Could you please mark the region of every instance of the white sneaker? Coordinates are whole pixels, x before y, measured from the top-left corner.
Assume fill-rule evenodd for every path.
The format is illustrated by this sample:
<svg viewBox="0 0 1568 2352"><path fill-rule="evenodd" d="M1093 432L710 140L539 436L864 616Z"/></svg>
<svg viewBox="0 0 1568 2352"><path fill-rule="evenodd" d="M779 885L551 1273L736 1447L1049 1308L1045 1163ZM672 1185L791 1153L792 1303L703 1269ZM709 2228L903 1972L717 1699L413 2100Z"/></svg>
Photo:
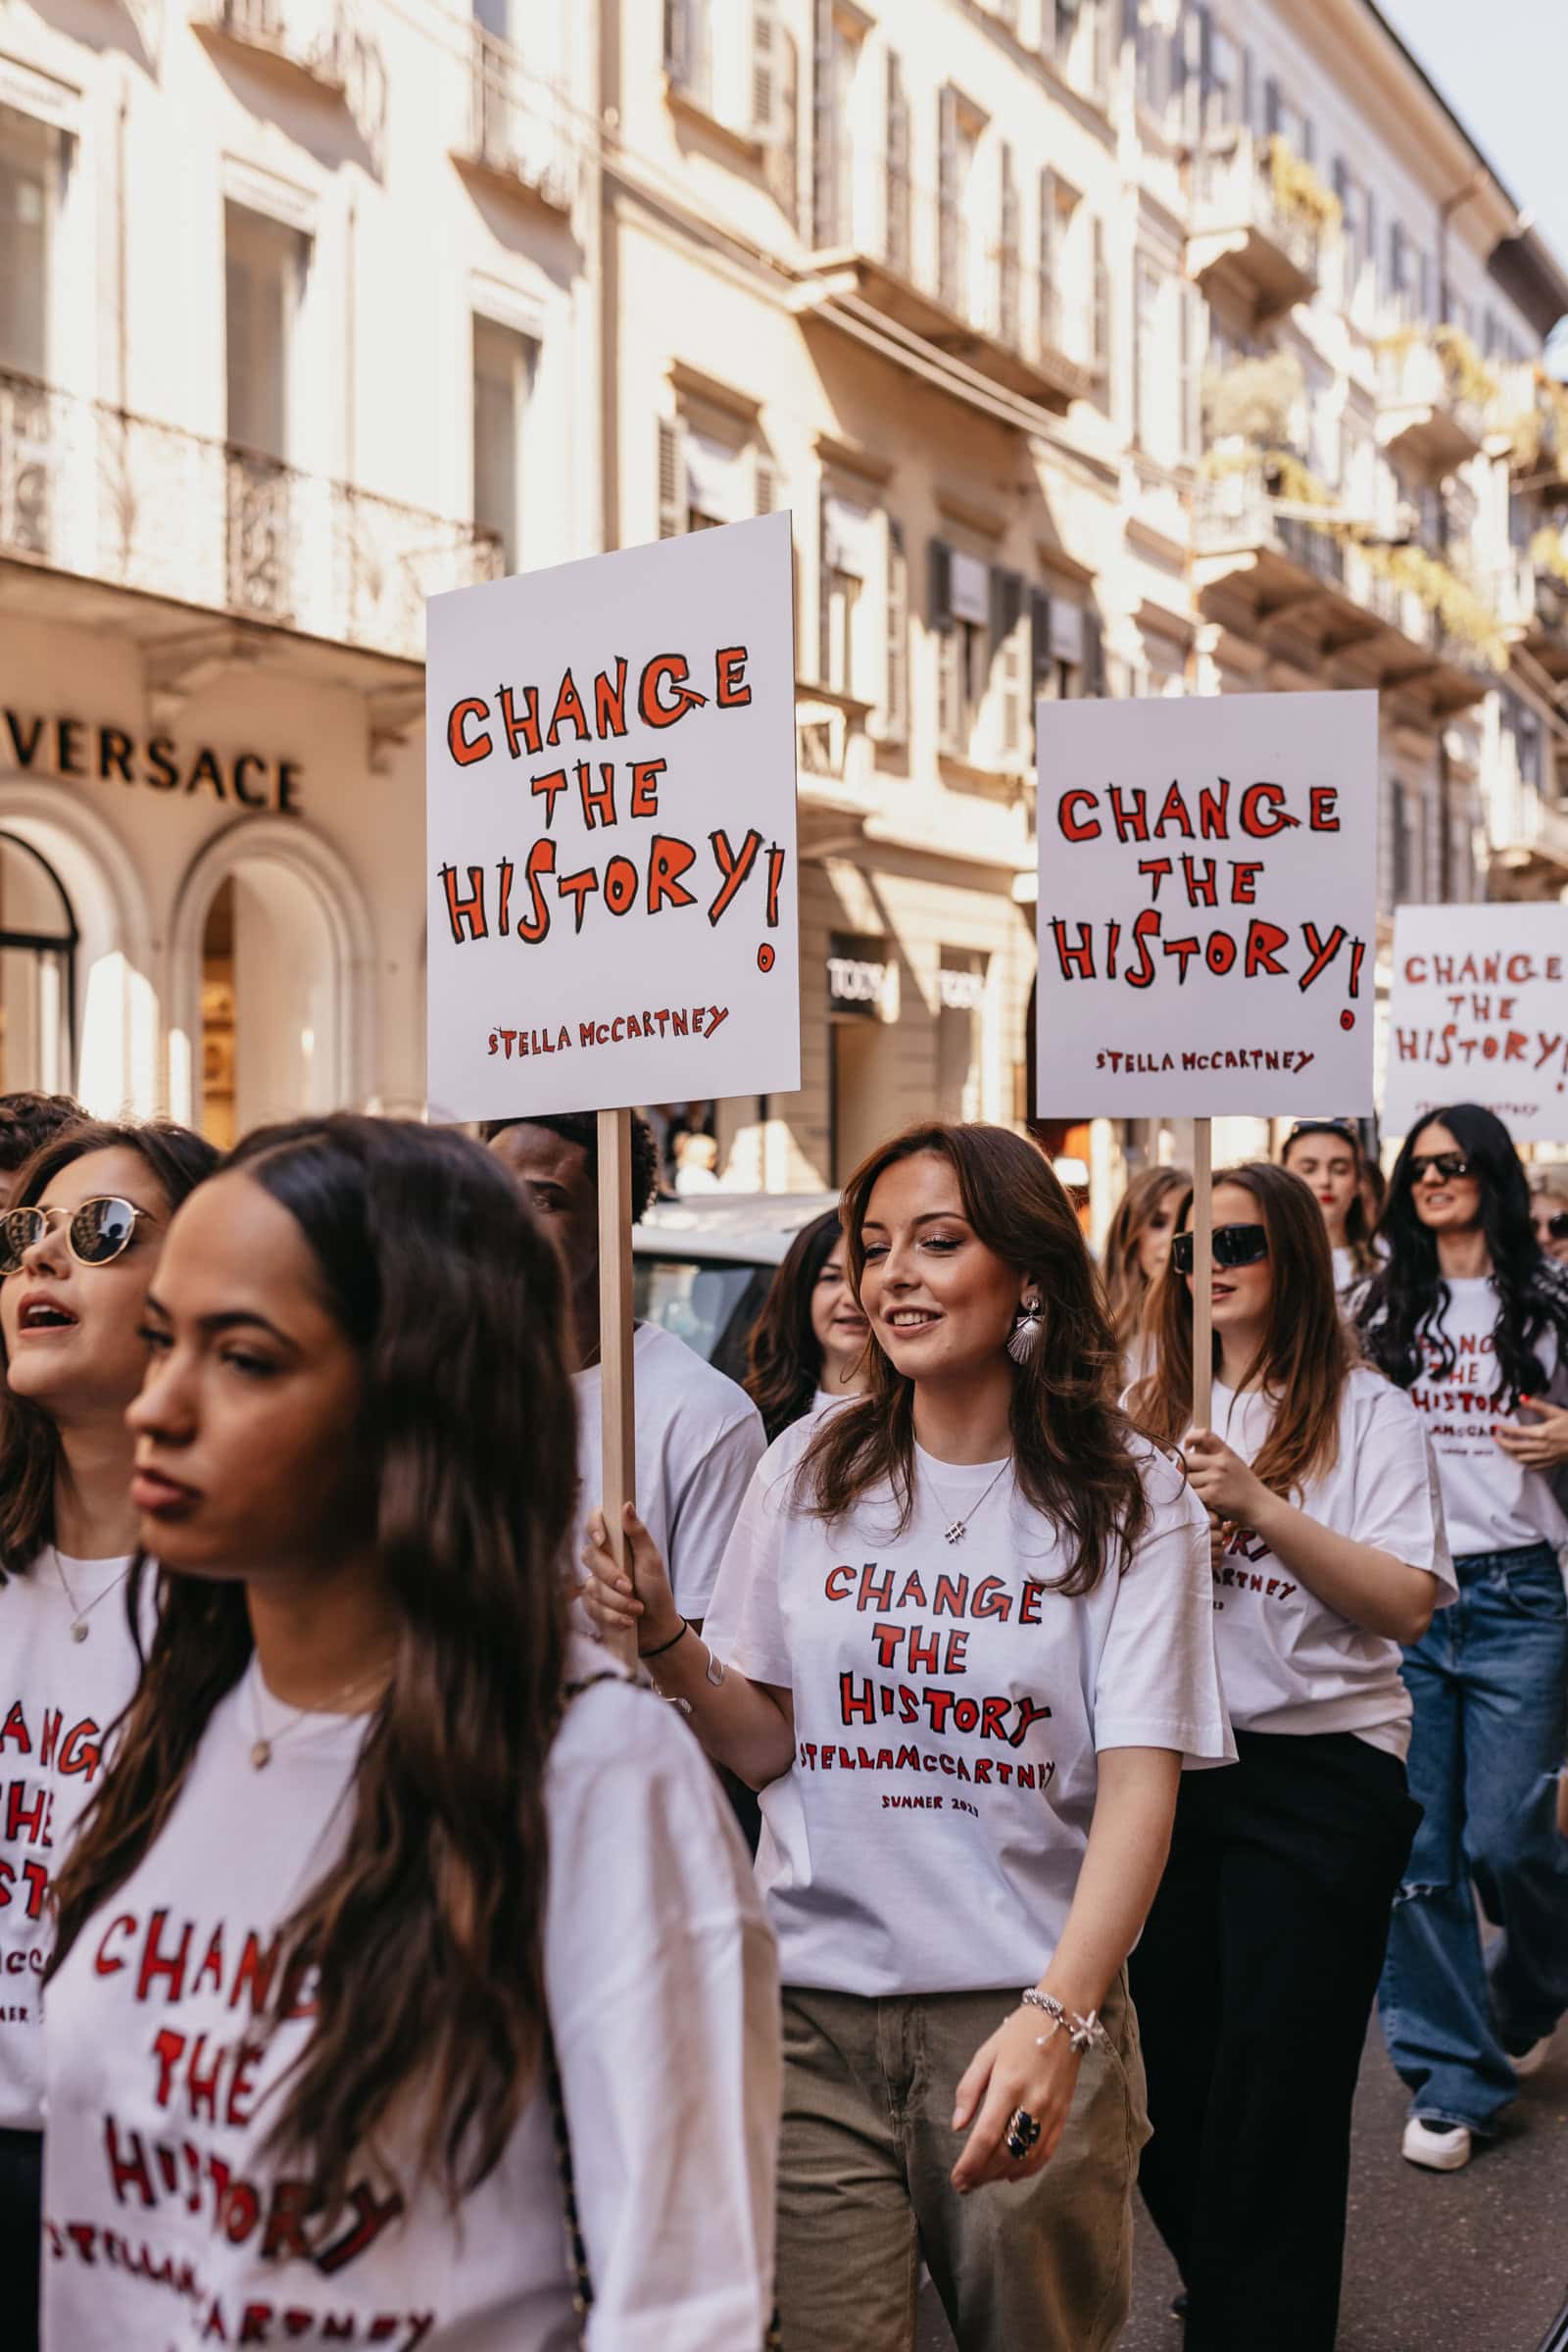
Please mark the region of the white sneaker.
<svg viewBox="0 0 1568 2352"><path fill-rule="evenodd" d="M1550 2054L1554 2036L1549 2033L1518 2055L1506 2052L1516 2078L1523 2081L1539 2073L1545 2064Z"/></svg>
<svg viewBox="0 0 1568 2352"><path fill-rule="evenodd" d="M1472 2152L1472 2133L1467 2127L1433 2125L1424 2119L1411 2117L1404 2130L1401 2152L1405 2160L1420 2167L1440 2172L1452 2172L1463 2168L1470 2160Z"/></svg>

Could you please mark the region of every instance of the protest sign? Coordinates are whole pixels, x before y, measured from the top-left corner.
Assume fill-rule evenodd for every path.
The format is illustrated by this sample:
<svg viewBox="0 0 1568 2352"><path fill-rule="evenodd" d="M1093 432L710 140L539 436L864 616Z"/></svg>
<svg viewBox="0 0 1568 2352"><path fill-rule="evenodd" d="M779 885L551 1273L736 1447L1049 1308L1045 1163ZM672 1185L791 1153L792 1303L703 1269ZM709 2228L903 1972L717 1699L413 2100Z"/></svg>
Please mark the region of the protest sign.
<svg viewBox="0 0 1568 2352"><path fill-rule="evenodd" d="M1516 1141L1568 1141L1568 909L1558 904L1491 903L1471 906L1400 906L1396 914L1382 1126L1390 1136L1406 1135L1431 1109L1466 1101L1490 1107L1505 1122Z"/></svg>
<svg viewBox="0 0 1568 2352"><path fill-rule="evenodd" d="M431 1118L453 1120L793 1091L799 1085L793 607L790 517L783 514L440 596L427 606L428 1096Z"/></svg>
<svg viewBox="0 0 1568 2352"><path fill-rule="evenodd" d="M1043 702L1039 707L1039 1102L1055 1117L1252 1114L1371 1110L1377 814L1377 697L1368 691L1106 702Z"/></svg>
<svg viewBox="0 0 1568 2352"><path fill-rule="evenodd" d="M800 1077L795 804L795 685L791 519L784 513L438 597L427 605L427 1097L430 1117L448 1121L591 1110L598 1114L603 1458L600 1494L612 1552L625 1561L621 1504L634 1501L630 1105L795 1091Z"/></svg>

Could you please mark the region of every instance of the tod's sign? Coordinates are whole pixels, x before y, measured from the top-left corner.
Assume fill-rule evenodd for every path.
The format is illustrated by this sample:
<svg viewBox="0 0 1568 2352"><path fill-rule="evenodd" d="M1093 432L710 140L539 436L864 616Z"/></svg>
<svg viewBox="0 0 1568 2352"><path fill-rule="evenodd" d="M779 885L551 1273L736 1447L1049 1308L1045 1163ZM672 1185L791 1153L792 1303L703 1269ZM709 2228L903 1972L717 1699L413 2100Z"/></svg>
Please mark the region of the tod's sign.
<svg viewBox="0 0 1568 2352"><path fill-rule="evenodd" d="M70 716L24 713L7 708L0 714L0 761L22 774L143 789L168 795L197 795L239 809L300 815L301 766L252 751L220 752L207 746L184 750L166 734L143 738L129 730Z"/></svg>

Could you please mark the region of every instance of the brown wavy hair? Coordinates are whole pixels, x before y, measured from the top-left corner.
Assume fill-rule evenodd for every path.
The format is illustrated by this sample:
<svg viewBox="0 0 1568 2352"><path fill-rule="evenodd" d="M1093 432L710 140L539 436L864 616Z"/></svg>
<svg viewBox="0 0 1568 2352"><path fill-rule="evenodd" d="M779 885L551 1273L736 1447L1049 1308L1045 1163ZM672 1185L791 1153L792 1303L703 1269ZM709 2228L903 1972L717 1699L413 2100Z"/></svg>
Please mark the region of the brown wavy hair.
<svg viewBox="0 0 1568 2352"><path fill-rule="evenodd" d="M823 1269L844 1236L838 1211L830 1210L800 1229L779 1266L751 1336L745 1388L761 1417L769 1443L808 1412L820 1383L822 1351L811 1323L812 1298Z"/></svg>
<svg viewBox="0 0 1568 2352"><path fill-rule="evenodd" d="M1339 1310L1326 1225L1317 1201L1305 1184L1287 1169L1263 1162L1249 1162L1216 1172L1213 1185L1229 1184L1250 1194L1267 1233L1271 1290L1268 1319L1260 1346L1239 1386L1260 1385L1277 1403L1270 1431L1251 1467L1263 1486L1286 1500L1300 1493L1309 1478L1326 1473L1339 1457L1339 1407L1357 1353ZM1129 1406L1139 1425L1166 1444L1178 1444L1192 1423L1193 1372L1191 1282L1168 1267L1152 1293L1147 1324L1155 1348L1154 1370L1132 1390ZM1189 1189L1180 1208L1177 1231L1189 1230L1193 1197ZM1219 1371L1220 1344L1215 1337L1214 1371Z"/></svg>
<svg viewBox="0 0 1568 2352"><path fill-rule="evenodd" d="M1143 1235L1154 1212L1172 1193L1191 1192L1192 1178L1186 1171L1171 1166L1152 1166L1132 1178L1110 1221L1103 1250L1102 1279L1118 1345L1124 1359L1136 1340L1151 1285L1139 1265L1139 1250Z"/></svg>
<svg viewBox="0 0 1568 2352"><path fill-rule="evenodd" d="M375 1548L402 1626L390 1687L373 1715L353 1775L345 1846L284 1923L277 1993L262 2022L274 2029L303 1967L317 1971L316 2024L287 2081L272 2146L306 2163L328 2210L341 2200L353 2161L412 2118L420 2176L436 2178L454 2205L495 2168L537 2074L545 2013L542 1944L547 1860L544 1773L562 1697L566 1628L563 1557L573 1506L576 1421L562 1339L566 1310L560 1259L503 1166L455 1131L343 1115L258 1131L227 1160L292 1213L318 1266L327 1301L364 1367L359 1432L371 1467ZM159 1627L113 1760L58 1882L59 1931L52 1972L155 1843L182 1790L213 1709L245 1672L253 1647L243 1584L162 1574Z"/></svg>
<svg viewBox="0 0 1568 2352"><path fill-rule="evenodd" d="M0 1587L13 1575L23 1575L54 1538L55 1494L62 1453L57 1426L49 1414L31 1400L12 1395L8 1385L0 1381ZM164 1194L172 1215L185 1198L219 1163L214 1146L190 1130L168 1122L100 1122L78 1117L33 1153L19 1172L3 1208L35 1205L58 1174L78 1159L94 1152L124 1149L140 1157Z"/></svg>
<svg viewBox="0 0 1568 2352"><path fill-rule="evenodd" d="M985 1124L929 1123L910 1127L869 1155L846 1185L841 1210L855 1294L860 1294L865 1262L862 1232L871 1194L882 1173L902 1160L926 1152L945 1158L955 1171L964 1214L980 1243L1043 1293L1045 1332L1030 1365L1014 1368L1010 1415L1014 1475L1024 1496L1051 1523L1070 1560L1055 1588L1074 1597L1094 1591L1112 1560L1124 1570L1147 1523L1149 1507L1125 1418L1116 1405L1121 1354L1074 1209L1040 1149L1010 1131ZM888 1482L899 1503L901 1533L913 1512L913 1383L872 1346L868 1394L824 1417L801 1460L798 1490L814 1516L843 1519L869 1490Z"/></svg>

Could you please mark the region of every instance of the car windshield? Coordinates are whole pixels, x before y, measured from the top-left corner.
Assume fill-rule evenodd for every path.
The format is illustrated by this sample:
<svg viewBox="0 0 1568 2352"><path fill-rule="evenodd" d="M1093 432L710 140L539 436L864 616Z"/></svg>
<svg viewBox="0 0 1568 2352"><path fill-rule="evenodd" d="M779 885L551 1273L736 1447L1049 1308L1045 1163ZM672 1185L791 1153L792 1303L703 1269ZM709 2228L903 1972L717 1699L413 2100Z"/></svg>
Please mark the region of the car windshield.
<svg viewBox="0 0 1568 2352"><path fill-rule="evenodd" d="M639 1320L660 1324L737 1382L745 1373L747 1341L774 1271L771 1266L748 1260L705 1260L677 1254L655 1254L639 1250L634 1262L634 1312Z"/></svg>

